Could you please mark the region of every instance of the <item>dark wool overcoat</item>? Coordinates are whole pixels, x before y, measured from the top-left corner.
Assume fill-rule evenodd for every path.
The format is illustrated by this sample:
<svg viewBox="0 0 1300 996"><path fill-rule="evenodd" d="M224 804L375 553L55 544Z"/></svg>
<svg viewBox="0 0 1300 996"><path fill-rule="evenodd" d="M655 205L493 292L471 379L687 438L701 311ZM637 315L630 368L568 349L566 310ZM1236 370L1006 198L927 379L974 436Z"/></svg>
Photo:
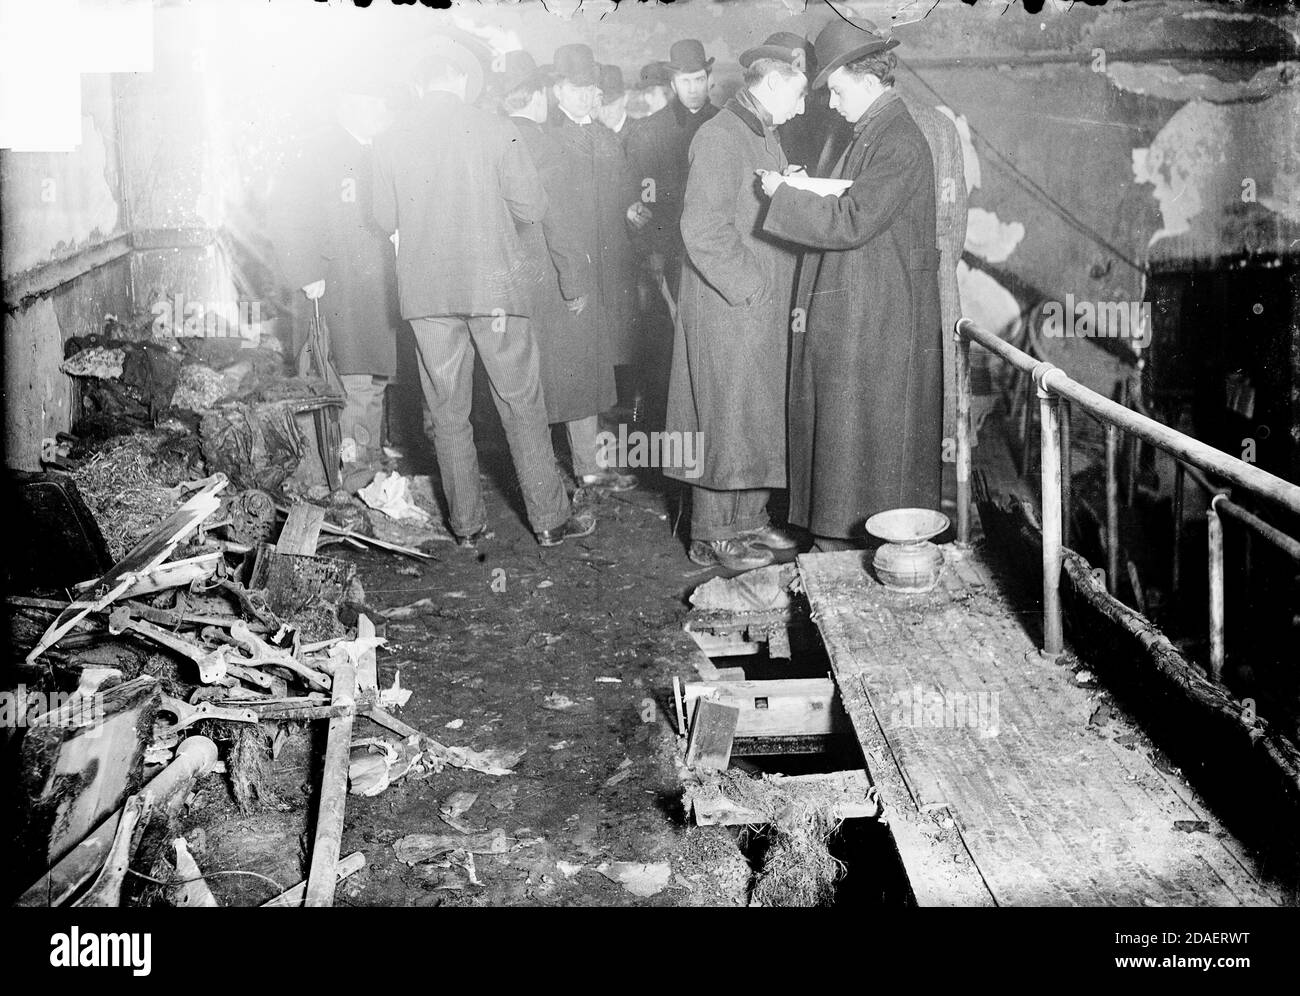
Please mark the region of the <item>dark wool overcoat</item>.
<svg viewBox="0 0 1300 996"><path fill-rule="evenodd" d="M581 215L572 221L585 232L595 271L597 319L614 363L629 363L635 355L636 332L635 311L635 261L626 218L627 208L637 200L638 193L620 137L599 122L579 125L557 108L551 116L551 130L559 142L566 181L575 193L563 213Z"/></svg>
<svg viewBox="0 0 1300 996"><path fill-rule="evenodd" d="M702 476L691 477L685 468L664 467L664 474L704 487L727 490L786 486L786 380L790 308L797 254L794 246L762 232L762 218L767 206L754 170L781 170L788 165L776 132L767 128L739 96L700 128L690 148L690 167L680 228L687 256L680 291L667 408L666 430L700 433L696 453L702 452Z"/></svg>
<svg viewBox="0 0 1300 996"><path fill-rule="evenodd" d="M879 511L899 507L940 508L943 377L933 163L928 144L900 98L891 91L882 96L855 125L853 140L830 175L854 182L841 197L821 196L783 184L771 200L764 227L767 232L820 251L803 257L796 306L806 310L806 320L792 323L789 432L790 522L820 535L844 538L859 535L862 521Z"/></svg>
<svg viewBox="0 0 1300 996"><path fill-rule="evenodd" d="M283 277L292 290L296 313L305 321L311 306L304 306L300 287L323 278L326 286L319 308L329 330L331 359L339 373L392 377L396 370L396 333L402 321L397 306L394 252L388 236L373 220L371 204L372 147L364 146L335 123L307 143L301 155L278 177L269 212L269 221ZM294 329L295 345L305 342L306 327Z"/></svg>
<svg viewBox="0 0 1300 996"><path fill-rule="evenodd" d="M589 417L612 407L616 399L611 353L607 340L599 326L598 281L592 252L597 236L594 220L585 204L591 192L576 183L567 171L566 160L554 130L517 116L513 120L536 165L551 204L542 222L519 225L524 247L535 266L533 325L539 345L541 376L549 421L553 423ZM586 295L588 302L581 314L574 314L564 303Z"/></svg>

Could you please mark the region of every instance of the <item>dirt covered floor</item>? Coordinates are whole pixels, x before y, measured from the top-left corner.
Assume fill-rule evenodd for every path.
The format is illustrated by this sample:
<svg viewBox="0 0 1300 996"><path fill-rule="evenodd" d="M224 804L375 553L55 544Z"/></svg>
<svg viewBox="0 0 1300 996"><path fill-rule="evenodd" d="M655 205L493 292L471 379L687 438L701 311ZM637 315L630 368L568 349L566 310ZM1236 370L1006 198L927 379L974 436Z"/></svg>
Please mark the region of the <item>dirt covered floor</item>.
<svg viewBox="0 0 1300 996"><path fill-rule="evenodd" d="M414 692L400 717L447 746L526 752L510 775L492 776L458 768L402 779L371 799L349 794L341 854L363 851L367 866L339 886L336 904L361 906L504 905L745 905L751 871L731 828L692 826L682 808L671 675L694 681L697 676L679 641L690 589L716 574L693 566L672 530L677 498L657 471L642 471L643 488L593 500L599 523L596 534L546 550L537 545L526 525L503 443L480 447L490 527L496 533L475 551L438 543L435 561L422 562L381 552L325 551L355 561L369 604L379 609L432 600L411 617L386 622L387 647L378 656L380 688L395 677ZM268 796L253 815L240 815L220 774L200 781L183 828L203 870L256 870L286 887L304 878L326 723L297 727L272 764ZM457 791L478 795L458 822L477 831L503 830L508 851L474 855L474 870L430 862L409 866L398 859L393 844L410 833L457 835L438 812ZM596 869L621 862L669 865L669 879L652 895L640 895ZM273 895L269 884L248 876L208 876L222 904L258 904ZM368 720L357 719L353 739L385 734ZM656 888L654 867L644 889Z"/></svg>

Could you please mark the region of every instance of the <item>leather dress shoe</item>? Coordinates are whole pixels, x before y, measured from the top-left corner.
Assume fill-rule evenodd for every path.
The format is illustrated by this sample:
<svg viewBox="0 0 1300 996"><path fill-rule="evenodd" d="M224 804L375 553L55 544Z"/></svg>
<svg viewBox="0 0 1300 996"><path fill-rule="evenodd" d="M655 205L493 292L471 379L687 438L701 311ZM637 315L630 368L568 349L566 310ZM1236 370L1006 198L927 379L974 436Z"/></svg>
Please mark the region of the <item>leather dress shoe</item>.
<svg viewBox="0 0 1300 996"><path fill-rule="evenodd" d="M583 511L575 513L565 522L561 525L552 529L538 531L535 535L540 546L547 547L558 546L567 538L577 538L592 534L596 528L596 518L591 512Z"/></svg>
<svg viewBox="0 0 1300 996"><path fill-rule="evenodd" d="M721 566L729 570L742 572L766 566L774 562L774 556L771 550L748 546L744 539L725 539L714 541L693 541L689 550L688 555L692 562L705 567Z"/></svg>
<svg viewBox="0 0 1300 996"><path fill-rule="evenodd" d="M761 529L753 530L744 534L746 542L753 545L763 546L773 550L789 550L798 548L798 541L789 533L769 524Z"/></svg>

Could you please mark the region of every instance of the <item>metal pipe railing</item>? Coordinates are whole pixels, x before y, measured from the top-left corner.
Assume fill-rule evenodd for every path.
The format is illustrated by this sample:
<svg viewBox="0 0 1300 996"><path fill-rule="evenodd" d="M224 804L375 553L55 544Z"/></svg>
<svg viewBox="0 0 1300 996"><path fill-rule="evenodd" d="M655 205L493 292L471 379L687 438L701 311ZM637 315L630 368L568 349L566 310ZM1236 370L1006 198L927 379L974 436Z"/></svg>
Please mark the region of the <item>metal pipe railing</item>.
<svg viewBox="0 0 1300 996"><path fill-rule="evenodd" d="M1224 658L1223 540L1221 511L1300 561L1300 543L1232 502L1209 483L1204 474L1213 474L1300 516L1300 487L1113 401L1077 383L1052 363L1038 360L963 317L954 327L957 395L957 541L962 545L970 543L970 342L978 343L1007 363L1033 377L1039 401L1041 455L1040 460L1043 539L1043 614L1044 654L1057 655L1064 648L1059 585L1062 564L1063 507L1067 515L1070 490L1062 475L1069 472L1069 459L1061 454L1069 445L1068 415L1061 419L1062 401L1104 423L1106 435L1107 549L1107 588L1113 594L1117 590L1119 557L1117 452L1119 431L1130 434L1167 453L1176 460L1175 535L1180 540L1183 473L1213 494L1208 512L1209 540L1211 671L1216 679L1221 675ZM1175 576L1182 565L1175 552Z"/></svg>

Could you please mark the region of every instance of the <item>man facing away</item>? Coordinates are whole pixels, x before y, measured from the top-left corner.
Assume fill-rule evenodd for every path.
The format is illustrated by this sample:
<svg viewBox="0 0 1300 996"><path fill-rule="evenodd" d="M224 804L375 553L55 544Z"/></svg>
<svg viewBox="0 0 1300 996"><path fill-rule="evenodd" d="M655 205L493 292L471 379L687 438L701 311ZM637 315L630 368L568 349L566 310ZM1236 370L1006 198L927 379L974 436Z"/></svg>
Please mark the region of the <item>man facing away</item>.
<svg viewBox="0 0 1300 996"><path fill-rule="evenodd" d="M852 183L840 196L822 196L792 187L780 175L766 174L762 186L771 201L762 230L817 251L803 258L797 304L807 319L793 323L790 374L790 521L815 533L819 550L841 549L863 540L863 521L875 513L898 507L939 508L942 437L943 379L934 168L928 143L892 86L897 42L868 22L835 19L818 36L814 45L822 69L813 85L830 84L830 106L853 125L853 138L830 175Z"/></svg>
<svg viewBox="0 0 1300 996"><path fill-rule="evenodd" d="M754 59L745 69L745 85L718 115L701 127L690 147L690 169L680 227L688 260L683 272L668 397L668 433L692 433L698 441L698 476L692 478L684 468L667 467L663 473L692 485L691 543L689 556L695 563L741 571L772 563L775 549L794 549L796 541L771 525L766 508L771 489L786 486L786 378L789 311L797 256L793 247L760 231L765 204L754 175L757 170L783 171L788 165L775 128L802 111L807 79L791 62L767 57Z"/></svg>
<svg viewBox="0 0 1300 996"><path fill-rule="evenodd" d="M547 199L539 175L515 127L508 120L472 106L483 85L483 68L471 51L449 37L434 38L416 81L422 99L411 115L376 142L375 218L385 230L399 232L397 271L401 312L411 322L419 355L421 381L432 422L434 447L451 514L451 527L463 546L473 546L486 535L487 522L470 417L475 349L483 363L507 438L531 526L540 545L549 546L595 531L595 518L588 513L573 514L555 463L540 382L537 344L528 317L532 306L527 263L515 222L539 223L547 213Z"/></svg>

